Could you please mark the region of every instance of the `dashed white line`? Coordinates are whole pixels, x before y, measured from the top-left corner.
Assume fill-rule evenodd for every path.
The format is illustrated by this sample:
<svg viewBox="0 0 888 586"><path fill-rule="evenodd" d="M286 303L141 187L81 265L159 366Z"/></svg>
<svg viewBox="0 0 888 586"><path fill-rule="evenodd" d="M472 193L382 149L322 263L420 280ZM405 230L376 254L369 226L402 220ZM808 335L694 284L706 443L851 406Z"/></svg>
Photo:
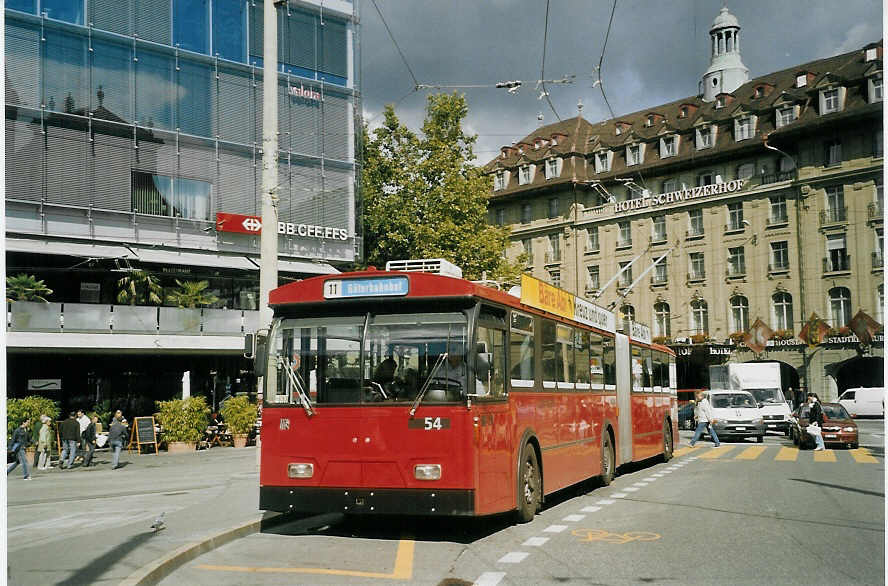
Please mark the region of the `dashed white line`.
<svg viewBox="0 0 888 586"><path fill-rule="evenodd" d="M596 504L601 505L609 505L615 503L616 501L612 499L602 499L596 502Z"/></svg>
<svg viewBox="0 0 888 586"><path fill-rule="evenodd" d="M673 470L667 469L662 471L662 474L668 474L673 472Z"/></svg>
<svg viewBox="0 0 888 586"><path fill-rule="evenodd" d="M590 513L599 511L602 508L599 506L587 506L581 509L582 512Z"/></svg>
<svg viewBox="0 0 888 586"><path fill-rule="evenodd" d="M568 522L577 522L581 521L585 519L585 515L573 514L572 514L563 518L562 520Z"/></svg>
<svg viewBox="0 0 888 586"><path fill-rule="evenodd" d="M506 573L504 572L485 572L474 582L473 586L497 586L501 580L505 577Z"/></svg>
<svg viewBox="0 0 888 586"><path fill-rule="evenodd" d="M628 492L636 492L640 490L640 488L636 487L626 487L622 490L624 490Z"/></svg>
<svg viewBox="0 0 888 586"><path fill-rule="evenodd" d="M633 484L633 486L638 487L644 487L649 485L649 482L637 482Z"/></svg>
<svg viewBox="0 0 888 586"><path fill-rule="evenodd" d="M562 532L567 529L567 525L551 525L543 530L544 532L551 533L558 533Z"/></svg>
<svg viewBox="0 0 888 586"><path fill-rule="evenodd" d="M644 478L643 481L648 482L653 482L657 480L657 478L653 476L649 476L651 477Z"/></svg>
<svg viewBox="0 0 888 586"><path fill-rule="evenodd" d="M624 498L628 495L626 493L618 492L619 493L614 493L610 496L613 498L619 499Z"/></svg>
<svg viewBox="0 0 888 586"><path fill-rule="evenodd" d="M546 537L531 537L521 544L525 546L530 546L537 547L541 546L548 542L550 538Z"/></svg>
<svg viewBox="0 0 888 586"><path fill-rule="evenodd" d="M509 563L514 564L522 562L529 554L525 552L509 552L498 560L498 563Z"/></svg>
<svg viewBox="0 0 888 586"><path fill-rule="evenodd" d="M655 478L659 478L663 476L663 474L661 473L658 473L651 475Z"/></svg>

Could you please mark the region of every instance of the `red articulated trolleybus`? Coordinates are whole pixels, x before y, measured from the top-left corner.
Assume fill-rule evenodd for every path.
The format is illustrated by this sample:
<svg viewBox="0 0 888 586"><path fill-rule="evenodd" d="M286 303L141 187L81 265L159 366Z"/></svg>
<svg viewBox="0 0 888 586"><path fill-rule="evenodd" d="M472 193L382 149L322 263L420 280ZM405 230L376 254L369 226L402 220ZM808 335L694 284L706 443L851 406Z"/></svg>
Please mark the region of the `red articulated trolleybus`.
<svg viewBox="0 0 888 586"><path fill-rule="evenodd" d="M390 262L386 271L372 270L315 277L276 288L269 296L275 315L264 349L257 353L257 374L264 376L259 509L285 512L477 516L516 511L520 522L532 519L548 494L597 476L608 485L620 464L660 456L670 459L677 434L674 352L651 342L648 327L633 323L628 336L616 331L614 313L525 275L518 296L463 279L460 270L444 260Z"/></svg>

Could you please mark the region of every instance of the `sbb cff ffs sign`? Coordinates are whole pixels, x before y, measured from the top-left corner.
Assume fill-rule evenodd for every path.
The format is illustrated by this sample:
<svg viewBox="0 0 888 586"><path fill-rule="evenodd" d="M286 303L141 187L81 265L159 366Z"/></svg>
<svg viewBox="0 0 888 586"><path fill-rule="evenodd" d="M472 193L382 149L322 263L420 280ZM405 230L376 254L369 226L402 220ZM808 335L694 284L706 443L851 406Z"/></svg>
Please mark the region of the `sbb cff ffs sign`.
<svg viewBox="0 0 888 586"><path fill-rule="evenodd" d="M284 222L278 222L278 233L283 234L322 239L336 239L344 241L348 239L349 235L346 229L306 224L299 224ZM220 232L226 232L256 235L261 234L262 224L260 217L247 215L227 213L216 213L216 230Z"/></svg>

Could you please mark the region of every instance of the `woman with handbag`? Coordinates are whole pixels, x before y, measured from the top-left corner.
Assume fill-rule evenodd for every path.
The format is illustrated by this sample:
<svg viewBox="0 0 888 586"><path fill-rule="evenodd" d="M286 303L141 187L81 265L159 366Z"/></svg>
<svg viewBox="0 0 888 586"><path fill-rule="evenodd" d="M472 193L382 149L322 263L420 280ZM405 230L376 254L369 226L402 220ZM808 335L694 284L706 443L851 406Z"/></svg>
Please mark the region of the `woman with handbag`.
<svg viewBox="0 0 888 586"><path fill-rule="evenodd" d="M810 402L809 413L809 424L807 432L814 437L816 444L815 451L821 451L825 450L825 446L822 434L822 428L824 420L823 411L816 393L809 393L808 398Z"/></svg>
<svg viewBox="0 0 888 586"><path fill-rule="evenodd" d="M39 459L37 469L42 470L48 470L50 466L51 432L51 419L46 415L41 415L41 420L42 424L39 431L37 449Z"/></svg>

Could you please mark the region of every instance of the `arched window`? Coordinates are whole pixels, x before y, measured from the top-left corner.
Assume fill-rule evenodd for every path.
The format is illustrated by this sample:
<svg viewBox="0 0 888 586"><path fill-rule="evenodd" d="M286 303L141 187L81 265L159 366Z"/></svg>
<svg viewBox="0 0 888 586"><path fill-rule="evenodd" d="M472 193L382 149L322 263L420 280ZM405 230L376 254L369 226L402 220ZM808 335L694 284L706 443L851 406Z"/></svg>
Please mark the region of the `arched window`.
<svg viewBox="0 0 888 586"><path fill-rule="evenodd" d="M636 316L634 307L630 305L626 304L620 308L620 312L623 317L624 332L628 334L630 330L629 321L635 321Z"/></svg>
<svg viewBox="0 0 888 586"><path fill-rule="evenodd" d="M829 290L831 326L835 328L841 328L847 325L851 318L851 295L849 289L845 287L836 287Z"/></svg>
<svg viewBox="0 0 888 586"><path fill-rule="evenodd" d="M691 319L690 328L692 334L708 334L708 306L705 300L695 300L690 303L691 311Z"/></svg>
<svg viewBox="0 0 888 586"><path fill-rule="evenodd" d="M668 304L664 302L654 304L654 337L671 337L671 327L670 308Z"/></svg>
<svg viewBox="0 0 888 586"><path fill-rule="evenodd" d="M778 330L793 331L794 326L793 317L792 297L789 293L783 292L777 292L772 297L772 322Z"/></svg>
<svg viewBox="0 0 888 586"><path fill-rule="evenodd" d="M731 310L731 329L732 333L737 332L744 332L748 330L749 326L749 306L748 299L744 296L737 295L730 298Z"/></svg>

